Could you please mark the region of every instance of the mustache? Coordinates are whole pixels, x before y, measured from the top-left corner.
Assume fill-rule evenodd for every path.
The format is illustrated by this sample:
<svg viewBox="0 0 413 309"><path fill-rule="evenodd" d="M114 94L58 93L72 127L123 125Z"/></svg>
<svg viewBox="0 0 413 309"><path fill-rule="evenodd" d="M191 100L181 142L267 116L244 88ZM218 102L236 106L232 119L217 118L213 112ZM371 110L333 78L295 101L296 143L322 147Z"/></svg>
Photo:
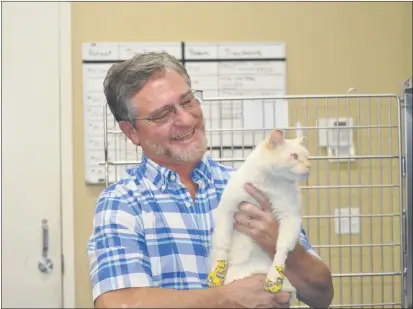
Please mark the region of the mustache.
<svg viewBox="0 0 413 309"><path fill-rule="evenodd" d="M172 132L171 137L173 138L177 137L190 133L194 132L197 127L197 125L195 125L191 127L187 127L186 129L182 129L182 128L178 131L176 131Z"/></svg>
<svg viewBox="0 0 413 309"><path fill-rule="evenodd" d="M191 126L181 126L172 131L171 130L170 138L175 138L181 136L185 134L195 132L198 128L198 130L205 131L205 122L203 118L201 119Z"/></svg>

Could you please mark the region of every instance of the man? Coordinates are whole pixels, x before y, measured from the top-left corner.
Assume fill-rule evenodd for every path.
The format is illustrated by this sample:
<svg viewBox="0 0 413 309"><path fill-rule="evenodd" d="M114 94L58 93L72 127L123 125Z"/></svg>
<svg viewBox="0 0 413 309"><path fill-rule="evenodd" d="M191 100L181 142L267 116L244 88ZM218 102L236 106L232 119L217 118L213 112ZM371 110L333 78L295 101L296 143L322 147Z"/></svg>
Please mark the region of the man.
<svg viewBox="0 0 413 309"><path fill-rule="evenodd" d="M95 306L99 308L132 307L288 307L291 296L283 291L275 294L264 291L265 274L258 274L222 287L208 288L206 282L209 270L208 265L209 246L214 225L212 211L217 207L223 190L232 170L205 156L206 144L204 121L201 108L202 92L192 90L190 79L184 67L173 57L165 53L146 53L114 66L108 72L104 83L106 99L122 131L134 144L142 147L144 156L140 165L128 171L128 176L105 189L98 199L94 219L94 229L88 245L88 253ZM324 308L329 306L333 296L331 274L320 258L315 255L303 231L299 243L287 259L285 274L296 288L299 299L313 307ZM236 218L235 228L251 236L273 257L276 249L277 223L271 216L268 203L262 193L247 185L246 190L257 199L260 208L250 204L242 204ZM254 224L247 224L251 219L255 220Z"/></svg>

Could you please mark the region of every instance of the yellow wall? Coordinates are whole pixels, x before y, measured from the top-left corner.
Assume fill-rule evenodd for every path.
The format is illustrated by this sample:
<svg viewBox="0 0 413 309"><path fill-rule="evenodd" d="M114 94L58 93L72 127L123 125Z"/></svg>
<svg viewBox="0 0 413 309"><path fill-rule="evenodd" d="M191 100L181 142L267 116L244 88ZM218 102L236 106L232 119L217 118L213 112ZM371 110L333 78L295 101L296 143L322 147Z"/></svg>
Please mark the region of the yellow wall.
<svg viewBox="0 0 413 309"><path fill-rule="evenodd" d="M401 82L412 76L412 30L411 3L215 3L108 3L76 2L72 4L73 44L73 89L75 126L74 131L76 272L76 303L78 307L92 307L88 270L88 265L85 253L87 240L90 234L95 201L103 186L88 186L84 185L83 150L83 116L81 62L81 42L97 41L285 41L287 45L287 94L345 93L348 88L355 87L361 92L391 92L400 94ZM330 235L332 244L336 244L338 239L333 232L327 230L329 219L321 219L317 225L317 220L305 221L306 227L310 229L312 244L326 244ZM320 195L316 196L315 190L304 191L306 206L303 214L332 214L327 207L326 191L320 191ZM343 172L329 172L327 163L319 163L320 184L328 184L326 173L336 178L339 173L344 180L353 179L352 185L358 184L358 171L353 164L348 173L346 164ZM339 255L348 263L350 254L346 248L342 252L331 250L331 258L324 248L321 253L331 266L334 273L349 272L349 265L339 269ZM334 303L349 303L349 280L343 280L343 294L340 290L340 281L335 278L336 296ZM359 261L363 259L364 271L368 271L371 263L370 251L363 249L363 253L353 255L353 271L359 271ZM365 289L364 302L381 302L381 285L370 300L370 280L362 282ZM374 198L373 205L379 204L379 200L394 200L392 207L397 211L397 192L383 191L383 198ZM344 208L351 193L343 192L340 197L331 189L330 205L342 202ZM375 222L373 232L378 238L374 242L381 242L378 226L386 226L384 230L389 231L390 221L384 218L383 222ZM370 208L368 192L361 192L352 199L366 206ZM360 302L360 280L355 278L353 292L354 302ZM371 234L369 221L363 224L363 235ZM315 115L307 117L308 124L315 124ZM383 253L373 250L375 261ZM364 118L369 112L363 104L362 113ZM378 177L378 167L374 166L373 177ZM314 176L309 185L316 184L318 176ZM303 119L301 108L296 117ZM357 237L352 238L353 243L362 241ZM344 237L340 240L344 243L351 240ZM391 290L385 300L392 299ZM373 240L367 239L361 240L366 244ZM392 172L397 173L396 161ZM389 249L385 249L383 254L389 254ZM309 133L311 138L315 138L314 133ZM393 182L398 181L394 173ZM365 135L362 144L366 146ZM376 279L372 284L382 282ZM321 233L315 231L319 226ZM384 286L388 287L387 278Z"/></svg>

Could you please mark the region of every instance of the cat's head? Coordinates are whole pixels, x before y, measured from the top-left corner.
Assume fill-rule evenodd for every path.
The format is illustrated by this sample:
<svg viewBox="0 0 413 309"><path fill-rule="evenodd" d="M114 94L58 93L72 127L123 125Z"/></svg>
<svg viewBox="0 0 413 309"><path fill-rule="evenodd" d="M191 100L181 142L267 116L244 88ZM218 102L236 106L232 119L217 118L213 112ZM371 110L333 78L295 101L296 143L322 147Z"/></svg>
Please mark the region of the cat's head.
<svg viewBox="0 0 413 309"><path fill-rule="evenodd" d="M269 161L272 170L277 176L289 178L291 180L299 181L307 179L310 175L311 165L308 160L309 152L303 144L305 137L298 137L294 139L285 139L281 131L277 130L272 130L263 143L264 148L267 153L266 157Z"/></svg>

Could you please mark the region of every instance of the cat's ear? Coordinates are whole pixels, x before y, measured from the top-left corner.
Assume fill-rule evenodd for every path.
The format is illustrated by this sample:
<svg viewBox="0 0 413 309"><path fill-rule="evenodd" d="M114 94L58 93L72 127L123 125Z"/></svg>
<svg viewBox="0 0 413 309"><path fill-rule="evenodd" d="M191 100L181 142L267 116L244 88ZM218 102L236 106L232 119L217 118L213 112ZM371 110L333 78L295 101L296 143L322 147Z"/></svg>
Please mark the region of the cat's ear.
<svg viewBox="0 0 413 309"><path fill-rule="evenodd" d="M305 140L306 142L307 138L306 136L300 136L295 139L299 144L303 144Z"/></svg>
<svg viewBox="0 0 413 309"><path fill-rule="evenodd" d="M278 130L274 129L276 130L272 130L269 136L269 146L272 148L276 148L284 143L284 138L283 134L281 130Z"/></svg>

